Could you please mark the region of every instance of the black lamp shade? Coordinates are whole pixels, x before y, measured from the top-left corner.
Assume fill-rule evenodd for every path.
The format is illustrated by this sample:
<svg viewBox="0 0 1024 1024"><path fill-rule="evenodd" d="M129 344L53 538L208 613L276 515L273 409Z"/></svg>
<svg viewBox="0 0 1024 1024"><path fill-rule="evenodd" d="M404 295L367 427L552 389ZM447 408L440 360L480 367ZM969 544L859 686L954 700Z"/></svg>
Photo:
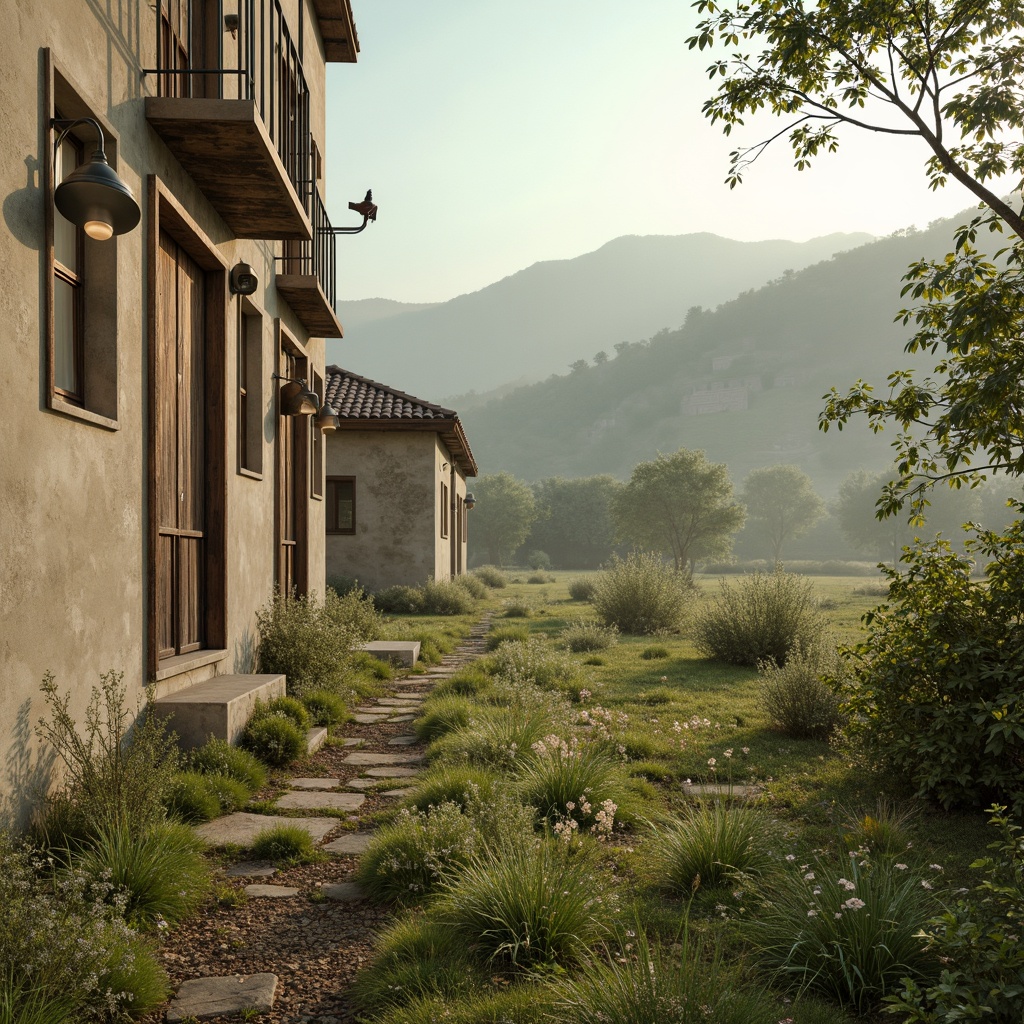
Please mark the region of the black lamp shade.
<svg viewBox="0 0 1024 1024"><path fill-rule="evenodd" d="M316 413L319 406L319 401L316 395L306 387L305 381L289 381L280 387L281 413L287 416L302 416Z"/></svg>
<svg viewBox="0 0 1024 1024"><path fill-rule="evenodd" d="M340 426L340 419L335 409L330 404L325 404L320 411L315 424L324 432L332 432L337 430Z"/></svg>
<svg viewBox="0 0 1024 1024"><path fill-rule="evenodd" d="M465 496L464 501L466 508L471 510L475 506L476 502L475 497L472 492L468 492Z"/></svg>
<svg viewBox="0 0 1024 1024"><path fill-rule="evenodd" d="M54 201L58 210L67 220L84 229L91 237L101 240L133 230L141 220L141 211L130 189L109 165L102 151L97 150L88 162L73 170L55 190Z"/></svg>

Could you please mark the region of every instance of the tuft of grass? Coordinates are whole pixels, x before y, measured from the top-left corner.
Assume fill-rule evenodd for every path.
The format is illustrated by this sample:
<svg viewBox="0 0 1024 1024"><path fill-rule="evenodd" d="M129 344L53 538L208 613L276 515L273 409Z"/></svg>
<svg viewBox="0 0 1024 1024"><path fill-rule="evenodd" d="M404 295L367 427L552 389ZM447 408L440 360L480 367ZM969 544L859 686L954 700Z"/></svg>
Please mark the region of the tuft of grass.
<svg viewBox="0 0 1024 1024"><path fill-rule="evenodd" d="M562 646L574 653L583 653L607 649L617 644L619 640L618 628L613 625L605 626L591 620L576 619L567 623L559 637Z"/></svg>
<svg viewBox="0 0 1024 1024"><path fill-rule="evenodd" d="M529 628L523 625L507 625L494 627L488 633L486 640L486 651L495 651L501 644L509 642L524 642L528 640L530 635Z"/></svg>
<svg viewBox="0 0 1024 1024"><path fill-rule="evenodd" d="M913 847L913 834L912 827L916 816L911 808L900 806L883 795L876 799L875 807L869 812L846 810L841 827L846 845L851 849L867 849L874 857L883 856L900 857Z"/></svg>
<svg viewBox="0 0 1024 1024"><path fill-rule="evenodd" d="M422 810L448 802L464 807L473 800L492 801L498 774L488 768L464 764L442 762L433 767L418 780L406 800L406 804Z"/></svg>
<svg viewBox="0 0 1024 1024"><path fill-rule="evenodd" d="M447 695L455 695L469 697L478 696L491 687L491 678L477 666L466 666L459 669L450 677L441 681L434 687L431 696L436 697Z"/></svg>
<svg viewBox="0 0 1024 1024"><path fill-rule="evenodd" d="M508 578L506 574L496 566L490 565L484 565L473 570L472 575L479 579L488 587L492 589L503 589L507 587L508 583Z"/></svg>
<svg viewBox="0 0 1024 1024"><path fill-rule="evenodd" d="M468 614L475 606L475 600L468 590L453 579L429 579L421 586L421 611L427 615L452 616Z"/></svg>
<svg viewBox="0 0 1024 1024"><path fill-rule="evenodd" d="M583 660L583 664L587 666L604 666L607 662L603 657L597 656L592 656Z"/></svg>
<svg viewBox="0 0 1024 1024"><path fill-rule="evenodd" d="M221 814L221 803L211 783L211 777L195 772L179 772L174 775L164 793L164 805L169 816L179 821L189 824L195 824L211 820Z"/></svg>
<svg viewBox="0 0 1024 1024"><path fill-rule="evenodd" d="M570 598L575 601L588 602L592 601L596 590L595 584L592 577L577 577L569 582L568 586L568 590Z"/></svg>
<svg viewBox="0 0 1024 1024"><path fill-rule="evenodd" d="M424 706L422 715L414 722L414 729L419 740L429 742L455 730L466 728L470 724L472 712L476 706L469 698L452 694L443 694L439 696L432 694Z"/></svg>
<svg viewBox="0 0 1024 1024"><path fill-rule="evenodd" d="M279 865L290 866L302 864L314 863L322 859L323 855L308 832L297 825L280 824L263 830L256 836L251 846L251 854L254 859L266 860Z"/></svg>
<svg viewBox="0 0 1024 1024"><path fill-rule="evenodd" d="M477 717L471 727L457 730L431 743L426 753L431 761L465 762L507 770L515 770L520 764L533 758L532 746L551 730L551 719L543 708L514 708L496 707Z"/></svg>
<svg viewBox="0 0 1024 1024"><path fill-rule="evenodd" d="M314 725L330 727L341 723L346 720L347 712L344 700L337 694L327 690L319 689L306 692L302 694L301 701Z"/></svg>
<svg viewBox="0 0 1024 1024"><path fill-rule="evenodd" d="M191 752L187 760L194 770L205 774L227 776L240 782L253 792L263 789L267 783L266 769L249 751L233 746L224 740L211 738L207 743Z"/></svg>
<svg viewBox="0 0 1024 1024"><path fill-rule="evenodd" d="M524 597L511 597L503 600L501 606L503 615L508 618L528 618L532 616L534 612L534 605L530 600Z"/></svg>
<svg viewBox="0 0 1024 1024"><path fill-rule="evenodd" d="M306 749L306 735L291 718L281 715L256 715L249 721L242 738L242 745L263 762L273 767L283 767L298 758Z"/></svg>
<svg viewBox="0 0 1024 1024"><path fill-rule="evenodd" d="M670 658L670 652L668 648L662 645L652 645L644 648L641 652L640 657L645 660L658 660Z"/></svg>

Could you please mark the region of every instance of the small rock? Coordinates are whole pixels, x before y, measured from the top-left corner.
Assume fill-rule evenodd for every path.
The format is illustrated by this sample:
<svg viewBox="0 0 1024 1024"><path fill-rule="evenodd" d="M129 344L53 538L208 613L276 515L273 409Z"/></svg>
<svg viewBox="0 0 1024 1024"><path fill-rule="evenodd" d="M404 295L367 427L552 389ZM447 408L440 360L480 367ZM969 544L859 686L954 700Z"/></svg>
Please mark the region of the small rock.
<svg viewBox="0 0 1024 1024"><path fill-rule="evenodd" d="M264 884L252 884L245 886L245 892L249 895L255 897L267 897L274 898L289 897L297 895L299 891L298 888L278 885Z"/></svg>

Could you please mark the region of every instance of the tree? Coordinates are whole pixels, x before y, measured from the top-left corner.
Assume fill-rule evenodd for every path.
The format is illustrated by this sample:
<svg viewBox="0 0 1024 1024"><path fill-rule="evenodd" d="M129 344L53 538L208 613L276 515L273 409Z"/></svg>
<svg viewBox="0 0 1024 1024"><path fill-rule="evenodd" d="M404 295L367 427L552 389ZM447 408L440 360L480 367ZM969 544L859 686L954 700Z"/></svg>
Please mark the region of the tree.
<svg viewBox="0 0 1024 1024"><path fill-rule="evenodd" d="M506 472L481 477L475 482L474 490L477 503L473 511L469 534L471 543L486 550L490 562L497 564L510 561L513 554L526 538L536 516L533 492L527 484Z"/></svg>
<svg viewBox="0 0 1024 1024"><path fill-rule="evenodd" d="M746 478L741 499L746 506L748 517L769 543L773 562L781 561L783 544L789 539L807 533L825 514L825 504L814 490L810 478L795 465L778 465L754 470Z"/></svg>
<svg viewBox="0 0 1024 1024"><path fill-rule="evenodd" d="M615 527L611 517L610 505L613 496L623 485L608 474L583 478L569 479L557 477L544 479L533 485L538 515L525 546L547 552L559 568L596 568L611 557L615 543Z"/></svg>
<svg viewBox="0 0 1024 1024"><path fill-rule="evenodd" d="M773 141L787 135L799 169L805 169L819 153L837 151L840 127L922 139L932 152L925 169L931 188L939 188L951 178L965 186L987 210L957 232L954 252L939 261L920 261L909 268L903 293L919 304L900 312L897 319L918 328L906 350L941 354L934 376L919 382L909 370L891 374L884 395L860 381L843 396L833 389L818 424L825 430L863 413L874 431L894 422L897 477L885 487L879 514L895 512L909 497L916 510L932 484L945 479L955 487L989 470L1024 475L1024 412L1019 383L1024 375L1024 218L995 189L997 180L1011 175L997 187L1019 191L1024 167L1024 90L1021 85L1024 64L1024 7L1016 0L838 0L802 5L776 0L699 1L698 7L706 16L688 42L691 48L730 46L734 55L711 64L709 75L723 80L716 94L704 104L705 114L728 133L762 108L788 120L768 139L734 150L727 180L732 187ZM975 247L980 227L1012 233L1007 245L988 258Z"/></svg>
<svg viewBox="0 0 1024 1024"><path fill-rule="evenodd" d="M629 482L612 499L612 515L619 537L629 543L672 555L677 570L693 566L698 558L723 558L731 549L732 535L742 526L745 516L743 506L733 501L733 488L725 465L709 463L704 452L682 448L672 455L659 454L656 460L637 464Z"/></svg>

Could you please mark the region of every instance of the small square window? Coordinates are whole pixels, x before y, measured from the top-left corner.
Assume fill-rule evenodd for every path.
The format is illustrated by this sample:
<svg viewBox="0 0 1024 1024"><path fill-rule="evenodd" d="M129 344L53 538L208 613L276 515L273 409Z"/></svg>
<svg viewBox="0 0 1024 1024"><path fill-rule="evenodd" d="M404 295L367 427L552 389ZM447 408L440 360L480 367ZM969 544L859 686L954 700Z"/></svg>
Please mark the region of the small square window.
<svg viewBox="0 0 1024 1024"><path fill-rule="evenodd" d="M326 533L331 534L354 534L356 522L355 487L355 477L328 477L326 491Z"/></svg>

